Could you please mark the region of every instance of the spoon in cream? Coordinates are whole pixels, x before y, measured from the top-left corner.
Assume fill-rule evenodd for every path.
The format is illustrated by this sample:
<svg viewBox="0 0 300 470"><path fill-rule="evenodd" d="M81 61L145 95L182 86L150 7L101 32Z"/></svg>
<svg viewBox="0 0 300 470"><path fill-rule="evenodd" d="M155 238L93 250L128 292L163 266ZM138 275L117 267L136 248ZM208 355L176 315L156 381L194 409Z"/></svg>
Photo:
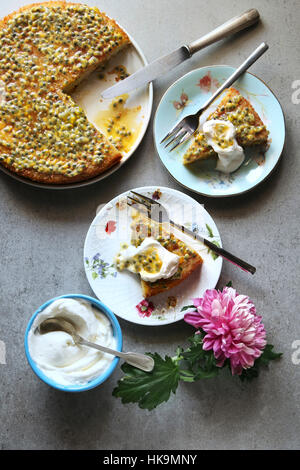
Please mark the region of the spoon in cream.
<svg viewBox="0 0 300 470"><path fill-rule="evenodd" d="M76 331L75 327L70 321L65 319L61 317L50 317L45 320L36 328L35 333L44 334L55 331L63 331L69 334L73 339L75 344L87 346L101 351L121 358L129 364L146 372L151 372L154 367L154 360L149 356L143 354L131 352L126 353L114 350L98 344L90 342L81 337Z"/></svg>

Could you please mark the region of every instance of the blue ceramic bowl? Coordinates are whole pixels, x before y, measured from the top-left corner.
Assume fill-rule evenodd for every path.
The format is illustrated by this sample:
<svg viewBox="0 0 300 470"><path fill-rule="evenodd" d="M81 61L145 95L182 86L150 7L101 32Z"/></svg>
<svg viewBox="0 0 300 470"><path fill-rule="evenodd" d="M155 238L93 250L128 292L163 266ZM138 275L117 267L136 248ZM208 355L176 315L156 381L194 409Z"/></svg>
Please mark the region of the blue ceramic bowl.
<svg viewBox="0 0 300 470"><path fill-rule="evenodd" d="M110 320L115 338L117 343L116 348L118 351L122 351L122 346L123 342L121 329L118 321L116 317L103 303L96 299L85 295L77 294L68 294L70 295L65 295L54 298L48 301L38 308L31 318L26 329L25 336L25 350L27 359L31 367L35 373L42 381L56 389L67 392L80 392L92 389L103 383L114 371L119 361L119 357L115 357L109 367L98 377L90 381L85 384L68 386L60 384L46 376L33 360L30 354L28 344L28 334L36 317L40 313L53 302L58 299L65 298L81 299L89 302Z"/></svg>

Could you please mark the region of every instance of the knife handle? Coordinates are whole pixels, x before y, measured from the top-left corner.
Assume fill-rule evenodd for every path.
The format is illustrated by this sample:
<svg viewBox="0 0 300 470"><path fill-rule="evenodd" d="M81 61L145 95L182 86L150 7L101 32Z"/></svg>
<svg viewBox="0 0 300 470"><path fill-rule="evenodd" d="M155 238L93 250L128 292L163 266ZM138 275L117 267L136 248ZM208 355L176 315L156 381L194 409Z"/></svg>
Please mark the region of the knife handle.
<svg viewBox="0 0 300 470"><path fill-rule="evenodd" d="M253 25L258 22L260 17L259 12L255 9L250 9L241 15L233 18L228 21L211 32L207 34L201 38L193 42L187 46L191 55L212 44L230 35L238 32Z"/></svg>
<svg viewBox="0 0 300 470"><path fill-rule="evenodd" d="M243 271L248 272L254 275L256 271L256 268L243 260L230 253L222 248L217 246L212 242L206 239L205 238L203 244L216 254L220 256L224 259L228 261L242 269Z"/></svg>

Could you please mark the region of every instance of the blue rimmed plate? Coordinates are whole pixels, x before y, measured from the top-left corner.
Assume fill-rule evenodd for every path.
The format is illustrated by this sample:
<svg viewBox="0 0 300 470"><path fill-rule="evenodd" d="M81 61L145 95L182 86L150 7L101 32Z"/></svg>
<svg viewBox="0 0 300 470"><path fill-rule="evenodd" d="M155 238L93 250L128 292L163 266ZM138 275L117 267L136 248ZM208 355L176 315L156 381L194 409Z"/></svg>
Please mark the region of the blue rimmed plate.
<svg viewBox="0 0 300 470"><path fill-rule="evenodd" d="M234 68L221 65L200 68L190 72L172 85L165 93L157 109L154 122L154 138L157 151L163 164L178 183L195 192L209 197L225 197L237 195L247 192L266 179L276 167L283 150L285 139L285 124L283 112L277 99L267 85L251 73L246 73L233 85L244 97L248 99L258 113L270 132L270 144L266 154L257 148L245 151L246 157L244 163L237 171L229 175L215 171L215 160L207 160L187 167L183 165L182 158L192 141L184 144L173 152L169 152L160 142L173 126L187 115L197 112L213 92L234 72ZM204 120L217 106L222 98L220 97L203 117Z"/></svg>

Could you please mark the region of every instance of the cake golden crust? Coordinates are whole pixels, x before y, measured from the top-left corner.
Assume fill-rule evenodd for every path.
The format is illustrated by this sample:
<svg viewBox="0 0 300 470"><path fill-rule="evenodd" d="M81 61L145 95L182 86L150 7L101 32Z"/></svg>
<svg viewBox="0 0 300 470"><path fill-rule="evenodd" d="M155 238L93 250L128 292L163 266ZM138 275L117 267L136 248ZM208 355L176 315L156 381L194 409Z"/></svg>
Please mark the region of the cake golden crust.
<svg viewBox="0 0 300 470"><path fill-rule="evenodd" d="M207 120L219 119L224 120L230 120L236 129L236 136L238 144L243 147L247 147L257 145L266 146L267 144L269 133L260 117L249 101L245 98L234 88L230 88L225 95L215 112L210 115ZM218 156L207 142L204 134L201 130L196 133L195 139L183 157L183 164L188 165L196 161Z"/></svg>
<svg viewBox="0 0 300 470"><path fill-rule="evenodd" d="M115 21L109 18L95 7L61 1L39 3L24 6L19 10L8 15L0 22L0 164L21 176L39 182L51 184L61 184L77 182L92 178L102 173L120 161L122 157L121 153L99 132L89 122L84 113L66 93L79 83L82 79L130 43L129 39Z"/></svg>

